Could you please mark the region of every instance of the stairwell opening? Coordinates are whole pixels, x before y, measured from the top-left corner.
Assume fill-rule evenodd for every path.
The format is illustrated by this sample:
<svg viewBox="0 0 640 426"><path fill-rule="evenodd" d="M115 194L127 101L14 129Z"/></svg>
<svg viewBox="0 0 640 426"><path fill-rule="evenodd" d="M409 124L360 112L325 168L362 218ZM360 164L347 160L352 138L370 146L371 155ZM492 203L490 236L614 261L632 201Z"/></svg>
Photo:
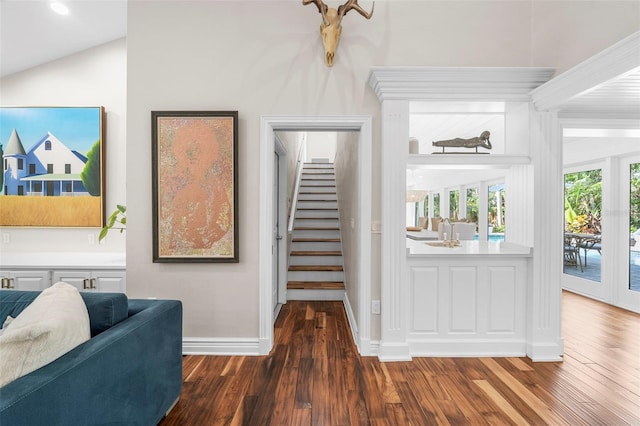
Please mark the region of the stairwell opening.
<svg viewBox="0 0 640 426"><path fill-rule="evenodd" d="M371 342L371 294L372 256L371 247L372 229L371 214L372 192L372 120L370 116L266 116L261 118L260 152L260 173L259 190L260 194L259 229L260 265L259 281L260 293L259 354L268 354L273 347L274 335L274 302L278 296L274 289L274 240L279 236L289 235L288 231L280 235L273 232L274 214L274 204L278 199L274 194L274 173L286 160L286 172L280 172L278 176L286 183L280 191L285 191L287 200L293 197L294 172L299 152L279 140L293 134L319 135L323 133L336 133L338 139L336 145L337 150L349 147L348 155L335 153L334 164L336 168L336 195L340 217L338 221L342 248L344 281L343 302L354 340L361 355L372 355L376 348ZM274 163L274 152L281 148L286 159ZM344 181L352 186L348 196L340 190ZM288 256L283 256L287 265L283 274L285 278L280 285L287 285ZM343 137L351 137L352 143L344 143ZM307 262L300 259L300 266L309 266ZM288 239L293 239L293 231ZM298 254L301 259L306 257Z"/></svg>

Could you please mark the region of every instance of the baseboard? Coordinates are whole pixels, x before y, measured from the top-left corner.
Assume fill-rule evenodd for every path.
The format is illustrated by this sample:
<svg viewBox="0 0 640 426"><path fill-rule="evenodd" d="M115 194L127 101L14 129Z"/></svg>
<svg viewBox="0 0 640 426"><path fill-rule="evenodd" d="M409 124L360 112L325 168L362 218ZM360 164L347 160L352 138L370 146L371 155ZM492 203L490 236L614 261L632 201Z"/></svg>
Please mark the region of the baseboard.
<svg viewBox="0 0 640 426"><path fill-rule="evenodd" d="M258 338L207 338L185 337L182 342L183 354L188 355L231 355L254 356L260 355L261 346Z"/></svg>
<svg viewBox="0 0 640 426"><path fill-rule="evenodd" d="M528 343L526 346L526 355L534 362L558 362L563 361L564 343L562 338L556 343L552 342L544 343Z"/></svg>
<svg viewBox="0 0 640 426"><path fill-rule="evenodd" d="M498 339L492 340L475 340L471 339L447 340L417 340L409 341L410 352L412 357L522 357L526 356L526 346L525 341L502 340Z"/></svg>
<svg viewBox="0 0 640 426"><path fill-rule="evenodd" d="M354 314L347 294L345 290L343 300L343 304L345 308L347 319L351 330L352 338L357 348L359 353L362 354L359 345L359 334L357 322L354 315Z"/></svg>

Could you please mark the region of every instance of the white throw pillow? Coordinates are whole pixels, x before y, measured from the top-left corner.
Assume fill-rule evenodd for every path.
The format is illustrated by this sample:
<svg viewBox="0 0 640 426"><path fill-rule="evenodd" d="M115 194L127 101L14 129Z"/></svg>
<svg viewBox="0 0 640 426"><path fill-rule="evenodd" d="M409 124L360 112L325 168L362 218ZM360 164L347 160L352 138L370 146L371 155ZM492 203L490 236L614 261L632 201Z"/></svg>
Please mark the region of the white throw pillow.
<svg viewBox="0 0 640 426"><path fill-rule="evenodd" d="M80 344L90 339L90 323L86 306L80 294L76 288L66 283L59 282L45 290L11 322L4 328L0 340L0 387L51 362Z"/></svg>

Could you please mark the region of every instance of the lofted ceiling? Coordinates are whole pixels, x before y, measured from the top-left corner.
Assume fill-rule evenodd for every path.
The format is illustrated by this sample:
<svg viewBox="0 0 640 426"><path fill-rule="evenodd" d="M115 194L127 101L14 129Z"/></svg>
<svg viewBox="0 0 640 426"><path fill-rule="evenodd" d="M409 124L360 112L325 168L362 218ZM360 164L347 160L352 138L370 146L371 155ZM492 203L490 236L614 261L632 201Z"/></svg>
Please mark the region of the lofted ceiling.
<svg viewBox="0 0 640 426"><path fill-rule="evenodd" d="M575 113L588 113L594 111L615 114L640 117L640 67L639 67L594 87L579 94L575 97L567 101L563 106L563 110Z"/></svg>
<svg viewBox="0 0 640 426"><path fill-rule="evenodd" d="M0 77L7 76L126 36L127 28L127 0L61 0L69 8L69 14L64 16L56 13L50 7L51 1L0 0Z"/></svg>

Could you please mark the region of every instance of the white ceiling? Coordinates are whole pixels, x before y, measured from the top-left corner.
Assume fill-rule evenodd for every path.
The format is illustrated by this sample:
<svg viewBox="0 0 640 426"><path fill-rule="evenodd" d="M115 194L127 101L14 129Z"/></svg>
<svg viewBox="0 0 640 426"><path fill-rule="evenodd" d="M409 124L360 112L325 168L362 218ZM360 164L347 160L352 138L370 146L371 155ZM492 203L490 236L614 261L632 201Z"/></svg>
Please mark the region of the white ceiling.
<svg viewBox="0 0 640 426"><path fill-rule="evenodd" d="M31 1L21 0L0 0L0 78L22 71L119 38L126 37L127 27L127 0L60 0L69 7L70 13L65 16L55 13L50 7L50 1L35 0Z"/></svg>

